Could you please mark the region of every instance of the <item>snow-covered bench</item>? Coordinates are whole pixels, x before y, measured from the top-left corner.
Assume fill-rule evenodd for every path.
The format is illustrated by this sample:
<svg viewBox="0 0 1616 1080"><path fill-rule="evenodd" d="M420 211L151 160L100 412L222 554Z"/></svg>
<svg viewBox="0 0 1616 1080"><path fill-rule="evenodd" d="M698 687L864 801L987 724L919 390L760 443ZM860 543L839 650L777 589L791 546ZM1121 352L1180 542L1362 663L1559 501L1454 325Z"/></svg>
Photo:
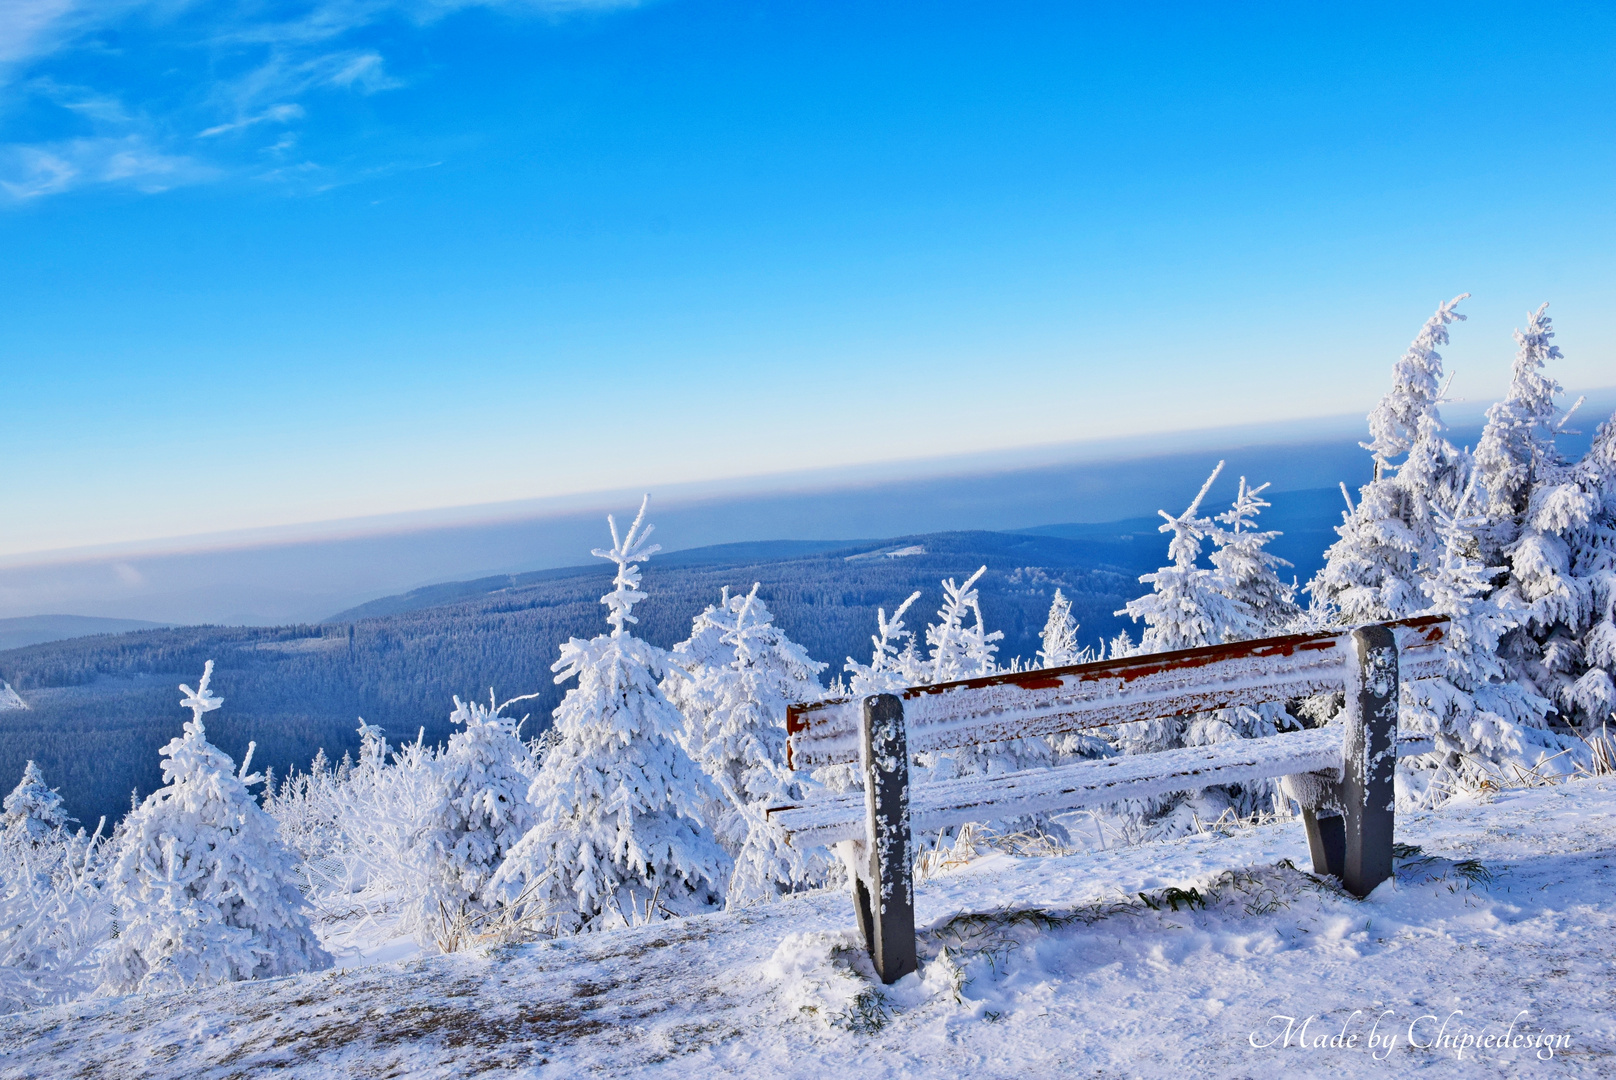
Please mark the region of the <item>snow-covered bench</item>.
<svg viewBox="0 0 1616 1080"><path fill-rule="evenodd" d="M1398 679L1439 674L1446 620L1434 617L1363 627L1349 632L1297 635L919 687L858 699L835 699L790 707L788 714L788 764L793 770L859 762L864 789L768 811L799 847L842 844L854 876L855 912L882 980L890 982L915 969L911 828L929 831L952 825L1081 807L1257 779L1288 776L1299 793L1315 871L1337 875L1348 890L1363 897L1391 874ZM907 766L912 753L1088 730L1136 720L1299 698L1344 690L1347 704L1343 723L1262 738L911 786ZM1429 751L1430 744L1402 745L1403 753Z"/></svg>

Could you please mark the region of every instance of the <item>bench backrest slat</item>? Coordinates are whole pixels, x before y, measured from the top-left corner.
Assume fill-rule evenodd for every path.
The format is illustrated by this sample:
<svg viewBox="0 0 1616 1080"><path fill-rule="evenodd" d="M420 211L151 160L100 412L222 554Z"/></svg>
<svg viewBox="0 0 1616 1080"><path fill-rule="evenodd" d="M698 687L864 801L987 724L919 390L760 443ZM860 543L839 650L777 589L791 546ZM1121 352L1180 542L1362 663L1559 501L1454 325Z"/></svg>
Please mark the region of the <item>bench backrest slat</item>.
<svg viewBox="0 0 1616 1080"><path fill-rule="evenodd" d="M1288 700L1345 688L1350 631L1274 638L1049 669L1004 674L902 690L909 753L1079 731L1153 717ZM789 708L787 760L793 770L858 761L861 699L833 699ZM1396 631L1402 654L1402 678L1407 681L1439 673L1447 625L1444 617L1434 616L1386 624Z"/></svg>

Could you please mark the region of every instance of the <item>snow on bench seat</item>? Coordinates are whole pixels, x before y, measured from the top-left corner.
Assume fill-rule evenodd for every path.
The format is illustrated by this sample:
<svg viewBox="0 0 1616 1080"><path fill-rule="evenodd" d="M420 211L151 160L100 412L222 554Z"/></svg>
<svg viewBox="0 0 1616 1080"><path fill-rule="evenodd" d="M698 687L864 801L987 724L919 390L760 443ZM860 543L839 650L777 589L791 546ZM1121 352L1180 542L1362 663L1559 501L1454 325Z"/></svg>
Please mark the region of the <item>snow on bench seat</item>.
<svg viewBox="0 0 1616 1080"><path fill-rule="evenodd" d="M1338 772L1342 761L1342 727L1333 725L1318 729L1138 755L1107 758L991 776L981 776L914 785L909 793L911 830L927 832L971 821L995 820L1033 812L1066 810L1256 779L1311 772ZM864 792L857 790L802 806L770 809L769 817L783 826L794 845L802 847L865 839L867 813Z"/></svg>

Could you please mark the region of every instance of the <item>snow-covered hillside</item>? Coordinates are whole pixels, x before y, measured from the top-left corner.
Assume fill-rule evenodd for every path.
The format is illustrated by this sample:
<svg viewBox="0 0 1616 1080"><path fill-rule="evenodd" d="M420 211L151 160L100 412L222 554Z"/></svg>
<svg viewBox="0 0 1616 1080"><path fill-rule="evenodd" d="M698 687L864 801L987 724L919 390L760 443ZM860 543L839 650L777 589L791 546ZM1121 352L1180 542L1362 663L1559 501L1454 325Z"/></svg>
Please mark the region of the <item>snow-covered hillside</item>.
<svg viewBox="0 0 1616 1080"><path fill-rule="evenodd" d="M989 856L931 877L918 887L923 969L887 989L874 982L856 943L847 896L827 891L742 910L519 946L176 993L92 1000L0 1018L0 1077L313 1077L624 1076L868 1077L1205 1076L1608 1076L1616 1066L1616 778L1606 777L1512 791L1400 817L1398 878L1359 903L1294 867L1308 867L1301 825L1292 821L1173 842L1054 857Z"/></svg>

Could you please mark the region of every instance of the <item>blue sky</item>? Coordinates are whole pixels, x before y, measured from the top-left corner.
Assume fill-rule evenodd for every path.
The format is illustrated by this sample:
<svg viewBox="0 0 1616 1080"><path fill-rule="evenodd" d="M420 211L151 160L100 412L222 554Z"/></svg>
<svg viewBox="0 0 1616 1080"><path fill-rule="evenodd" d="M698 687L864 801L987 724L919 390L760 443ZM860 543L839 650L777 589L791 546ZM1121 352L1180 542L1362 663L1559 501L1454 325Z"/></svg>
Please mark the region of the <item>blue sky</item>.
<svg viewBox="0 0 1616 1080"><path fill-rule="evenodd" d="M1384 386L1390 365L1440 299L1472 291L1449 356L1468 401L1499 393L1527 307L1552 300L1570 388L1616 385L1613 217L1616 8L1544 6L761 4L155 3L12 0L0 28L0 447L1 555L191 533L1366 410Z"/></svg>

